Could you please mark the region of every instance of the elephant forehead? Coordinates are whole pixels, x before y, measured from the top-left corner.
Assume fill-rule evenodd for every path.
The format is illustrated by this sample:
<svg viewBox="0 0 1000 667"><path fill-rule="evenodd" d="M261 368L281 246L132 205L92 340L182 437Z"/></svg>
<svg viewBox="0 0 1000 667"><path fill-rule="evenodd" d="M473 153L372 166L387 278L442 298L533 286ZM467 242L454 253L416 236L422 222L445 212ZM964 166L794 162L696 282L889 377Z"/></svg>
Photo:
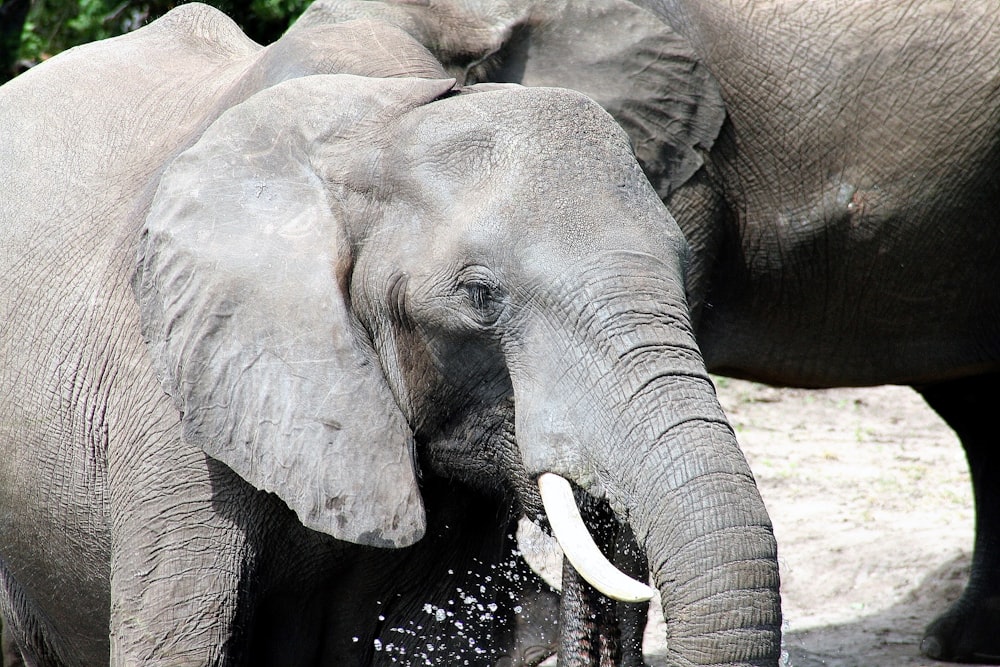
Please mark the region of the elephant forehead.
<svg viewBox="0 0 1000 667"><path fill-rule="evenodd" d="M392 142L382 168L392 186L386 189L395 218L407 228L436 226L436 237L460 239L482 246L482 239L508 238L507 243L516 245L558 239L558 246L590 241L602 246L628 247L636 237L646 246L657 246L653 239L680 238L680 233L636 161L624 133L598 105L572 90L507 87L449 97L411 111L400 121L398 141Z"/></svg>
<svg viewBox="0 0 1000 667"><path fill-rule="evenodd" d="M400 154L394 164L403 164L417 171L431 170L452 178L461 185L497 177L500 172L524 171L536 181L550 177L554 180L562 180L575 174L589 179L602 175L621 180L635 161L625 134L607 113L587 97L570 90L511 86L480 92L469 92L437 101L408 115L402 124L400 141L396 142Z"/></svg>
<svg viewBox="0 0 1000 667"><path fill-rule="evenodd" d="M682 257L683 235L636 165L633 177L635 187L602 187L592 182L545 184L549 179L535 178L521 170L522 178L506 173L494 178L483 178L480 186L458 189L449 184L415 182L399 191L387 203L385 212L392 228L415 239L433 240L425 246L433 258L431 265L440 266L442 262L521 264L536 266L555 266L609 252L637 252L663 258Z"/></svg>
<svg viewBox="0 0 1000 667"><path fill-rule="evenodd" d="M605 250L643 249L657 255L675 255L682 236L632 154L626 136L602 109L580 93L558 89L532 89L515 86L449 97L415 109L401 118L398 136L381 162L388 187L378 189L386 197L387 211L399 229L432 233L440 248L546 247L560 257L574 257Z"/></svg>

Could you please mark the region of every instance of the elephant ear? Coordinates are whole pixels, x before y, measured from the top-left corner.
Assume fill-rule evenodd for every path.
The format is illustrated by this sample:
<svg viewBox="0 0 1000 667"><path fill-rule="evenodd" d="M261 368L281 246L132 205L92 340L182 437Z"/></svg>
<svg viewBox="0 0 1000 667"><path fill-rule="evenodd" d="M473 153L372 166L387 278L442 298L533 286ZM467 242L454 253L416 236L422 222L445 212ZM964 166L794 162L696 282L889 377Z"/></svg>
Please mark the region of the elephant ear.
<svg viewBox="0 0 1000 667"><path fill-rule="evenodd" d="M339 186L319 178L313 164L328 174L348 173L350 165L374 156L372 145L394 118L451 90L453 80L372 79L346 75L319 75L290 80L265 90L222 114L190 149L179 155L164 173L147 217L134 282L143 330L161 383L181 413L183 439L225 463L251 484L281 497L306 526L358 544L399 548L422 538L425 518L412 459L412 435L384 379L379 362L349 308L347 290L351 260L344 212L331 208L328 195Z"/></svg>
<svg viewBox="0 0 1000 667"><path fill-rule="evenodd" d="M612 0L601 2L566 2L560 16L510 27L504 46L469 72L469 82L489 80L520 83L524 85L568 87L588 95L606 109L629 135L636 157L654 188L664 200L699 169L721 131L726 113L718 83L697 57L690 43L661 18L625 0Z"/></svg>

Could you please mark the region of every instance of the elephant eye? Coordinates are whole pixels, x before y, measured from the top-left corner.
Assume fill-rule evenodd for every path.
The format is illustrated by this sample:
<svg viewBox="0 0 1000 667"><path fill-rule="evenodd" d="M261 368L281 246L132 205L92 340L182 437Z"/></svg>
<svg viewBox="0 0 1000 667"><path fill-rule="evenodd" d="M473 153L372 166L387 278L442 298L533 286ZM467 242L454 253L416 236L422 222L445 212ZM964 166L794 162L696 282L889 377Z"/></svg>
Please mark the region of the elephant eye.
<svg viewBox="0 0 1000 667"><path fill-rule="evenodd" d="M459 288L471 309L477 322L482 325L491 325L496 321L503 310L505 298L505 292L498 280L490 271L480 268L466 272L459 280Z"/></svg>
<svg viewBox="0 0 1000 667"><path fill-rule="evenodd" d="M489 308L493 301L493 297L491 287L485 283L477 282L470 282L463 284L470 301L475 309L480 310L485 310Z"/></svg>

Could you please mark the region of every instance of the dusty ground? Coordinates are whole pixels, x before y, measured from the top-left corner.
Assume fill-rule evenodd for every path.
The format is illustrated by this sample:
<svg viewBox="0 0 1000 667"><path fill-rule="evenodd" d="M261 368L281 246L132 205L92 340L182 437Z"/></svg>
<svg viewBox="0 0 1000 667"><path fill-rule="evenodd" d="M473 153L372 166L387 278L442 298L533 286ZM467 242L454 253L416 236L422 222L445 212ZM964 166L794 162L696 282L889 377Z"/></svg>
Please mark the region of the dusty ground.
<svg viewBox="0 0 1000 667"><path fill-rule="evenodd" d="M752 467L773 522L779 547L784 615L785 664L794 667L926 667L943 665L921 657L918 648L924 625L961 592L970 560L973 515L966 463L956 437L913 391L898 387L817 391L781 390L750 383L719 378L719 394ZM647 634L647 660L654 667L666 664L656 656L663 643L653 622Z"/></svg>
<svg viewBox="0 0 1000 667"><path fill-rule="evenodd" d="M958 596L963 586L969 563L973 532L973 511L967 467L958 439L914 391L899 387L818 391L780 390L749 383L719 379L719 394L757 479L775 528L778 543L788 663L794 667L913 667L939 664L921 657L918 648L924 625Z"/></svg>

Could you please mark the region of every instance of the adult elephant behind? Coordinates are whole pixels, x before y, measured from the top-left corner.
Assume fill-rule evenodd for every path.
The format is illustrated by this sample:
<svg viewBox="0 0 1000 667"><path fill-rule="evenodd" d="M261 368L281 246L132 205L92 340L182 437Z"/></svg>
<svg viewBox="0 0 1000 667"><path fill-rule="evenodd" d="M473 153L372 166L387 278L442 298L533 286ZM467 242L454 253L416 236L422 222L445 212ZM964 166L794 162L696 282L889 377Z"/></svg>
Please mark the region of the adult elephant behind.
<svg viewBox="0 0 1000 667"><path fill-rule="evenodd" d="M514 87L456 88L426 51L399 30L370 22L297 28L265 50L249 41L218 11L192 3L133 34L68 51L1 88L0 251L0 609L30 665L360 664L537 662L538 657L511 655L520 603L540 592L513 553L512 521L544 516L536 479L558 489L574 484L590 518L614 511L608 542L632 534L663 600L675 664L776 664L780 626L775 545L765 511L693 341L683 290L684 240L632 157L626 137L598 106L573 91ZM563 611L566 665L615 660L618 648L590 627L591 593L576 585ZM638 600L646 591L598 561L596 572L568 546L582 572L614 595Z"/></svg>
<svg viewBox="0 0 1000 667"><path fill-rule="evenodd" d="M1000 485L1000 457L989 407L1000 400L1000 229L1000 17L991 3L963 0L903 2L648 0L634 4L617 0L400 3L320 0L301 19L304 23L342 20L346 16L376 15L399 24L429 48L460 78L575 87L599 101L625 128L649 178L673 212L692 249L688 286L698 343L711 371L775 384L808 387L893 383L914 385L960 435L969 460L976 495L977 531L972 577L962 599L929 626L921 648L936 659L1000 661Z"/></svg>

